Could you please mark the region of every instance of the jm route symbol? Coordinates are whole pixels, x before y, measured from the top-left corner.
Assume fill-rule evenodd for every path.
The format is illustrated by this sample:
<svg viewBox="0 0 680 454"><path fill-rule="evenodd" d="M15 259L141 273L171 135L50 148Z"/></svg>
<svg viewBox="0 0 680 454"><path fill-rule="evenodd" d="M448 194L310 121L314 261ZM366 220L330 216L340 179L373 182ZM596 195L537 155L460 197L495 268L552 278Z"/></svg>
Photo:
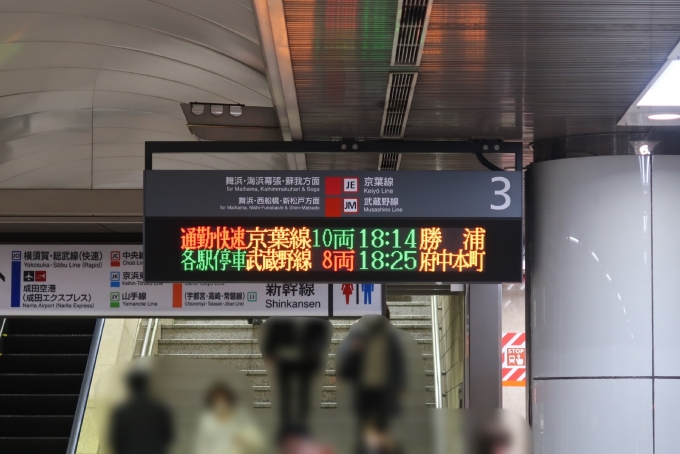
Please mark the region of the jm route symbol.
<svg viewBox="0 0 680 454"><path fill-rule="evenodd" d="M344 213L358 213L358 199L354 198L350 199L344 199L344 207L343 209Z"/></svg>

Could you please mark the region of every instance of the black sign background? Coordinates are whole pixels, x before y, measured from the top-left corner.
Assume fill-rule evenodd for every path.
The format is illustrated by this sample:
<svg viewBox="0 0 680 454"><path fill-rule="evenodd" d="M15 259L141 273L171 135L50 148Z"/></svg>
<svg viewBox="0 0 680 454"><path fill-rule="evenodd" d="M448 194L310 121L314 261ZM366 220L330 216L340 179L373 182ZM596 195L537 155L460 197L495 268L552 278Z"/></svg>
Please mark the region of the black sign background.
<svg viewBox="0 0 680 454"><path fill-rule="evenodd" d="M231 219L227 221L223 218L176 218L146 217L144 243L145 249L144 274L145 281L152 282L357 282L381 283L396 282L402 283L417 282L485 282L492 283L522 281L522 219L413 220L405 219L366 219L308 218L303 220L287 219ZM329 228L333 229L346 228L362 229L381 228L385 229L434 227L449 228L471 228L481 227L486 230L486 253L483 272L470 271L425 272L401 270L367 270L341 271L311 270L306 272L284 271L184 271L182 264L181 233L181 227L193 227L201 225L215 227L228 225L248 228L259 227L288 227Z"/></svg>

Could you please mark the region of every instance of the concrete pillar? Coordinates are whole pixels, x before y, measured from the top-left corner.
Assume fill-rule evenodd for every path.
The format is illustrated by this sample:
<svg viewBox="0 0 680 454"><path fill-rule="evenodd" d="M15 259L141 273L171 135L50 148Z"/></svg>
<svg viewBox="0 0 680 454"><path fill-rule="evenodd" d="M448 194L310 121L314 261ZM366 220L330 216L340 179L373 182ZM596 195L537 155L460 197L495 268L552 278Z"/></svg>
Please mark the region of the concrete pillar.
<svg viewBox="0 0 680 454"><path fill-rule="evenodd" d="M680 293L677 288L680 277L680 156L604 156L535 163L527 174L528 310L530 333L531 420L536 454L591 454L606 452L621 454L671 454L680 444L680 334Z"/></svg>

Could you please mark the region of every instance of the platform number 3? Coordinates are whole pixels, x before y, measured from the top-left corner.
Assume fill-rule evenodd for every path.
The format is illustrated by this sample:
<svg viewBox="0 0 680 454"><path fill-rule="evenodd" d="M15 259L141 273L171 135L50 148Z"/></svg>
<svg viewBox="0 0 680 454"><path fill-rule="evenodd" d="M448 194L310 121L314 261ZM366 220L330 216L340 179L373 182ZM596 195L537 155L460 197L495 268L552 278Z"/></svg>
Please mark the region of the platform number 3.
<svg viewBox="0 0 680 454"><path fill-rule="evenodd" d="M507 193L511 187L510 182L507 178L503 177L493 177L491 180L492 183L499 182L505 183L503 189L495 191L495 195L502 196L504 199L504 203L501 205L497 205L491 204L490 207L493 210L505 210L510 206L511 202L511 198Z"/></svg>

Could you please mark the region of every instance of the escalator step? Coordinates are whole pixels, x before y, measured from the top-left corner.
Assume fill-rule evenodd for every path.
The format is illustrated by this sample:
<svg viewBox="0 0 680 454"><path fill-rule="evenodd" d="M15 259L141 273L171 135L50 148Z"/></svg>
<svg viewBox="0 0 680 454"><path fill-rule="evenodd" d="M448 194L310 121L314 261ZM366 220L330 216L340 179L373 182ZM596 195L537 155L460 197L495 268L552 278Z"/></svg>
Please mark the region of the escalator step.
<svg viewBox="0 0 680 454"><path fill-rule="evenodd" d="M96 319L7 319L0 362L0 454L62 454L66 452L96 322Z"/></svg>
<svg viewBox="0 0 680 454"><path fill-rule="evenodd" d="M23 437L0 437L0 452L10 454L64 454L68 446L69 437L43 437L39 438Z"/></svg>
<svg viewBox="0 0 680 454"><path fill-rule="evenodd" d="M4 338L3 350L5 354L39 354L62 353L78 353L85 354L89 353L90 346L92 342L92 334L82 334L77 335L51 334L45 335L41 334L11 334Z"/></svg>
<svg viewBox="0 0 680 454"><path fill-rule="evenodd" d="M8 319L6 330L9 335L16 334L89 334L91 335L94 331L96 319L45 319L22 318L18 319Z"/></svg>
<svg viewBox="0 0 680 454"><path fill-rule="evenodd" d="M71 415L53 415L47 416L25 415L6 415L0 416L0 438L5 437L69 437L72 426L74 417Z"/></svg>
<svg viewBox="0 0 680 454"><path fill-rule="evenodd" d="M52 394L48 395L42 394L0 394L0 408L4 415L74 415L76 410L79 394Z"/></svg>
<svg viewBox="0 0 680 454"><path fill-rule="evenodd" d="M0 392L19 394L72 394L79 393L82 384L83 374L75 374L0 374Z"/></svg>
<svg viewBox="0 0 680 454"><path fill-rule="evenodd" d="M0 373L83 373L88 359L88 354L12 354L8 353L0 356Z"/></svg>

